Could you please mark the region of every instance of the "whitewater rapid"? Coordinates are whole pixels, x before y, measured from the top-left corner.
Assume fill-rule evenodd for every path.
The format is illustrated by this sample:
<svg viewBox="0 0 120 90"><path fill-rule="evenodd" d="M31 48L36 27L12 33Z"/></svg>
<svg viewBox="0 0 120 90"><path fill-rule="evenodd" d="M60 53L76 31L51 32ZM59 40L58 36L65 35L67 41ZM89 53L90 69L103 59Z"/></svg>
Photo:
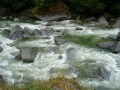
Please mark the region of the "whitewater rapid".
<svg viewBox="0 0 120 90"><path fill-rule="evenodd" d="M78 45L71 43L69 43L65 45L60 46L60 53L56 53L52 52L48 53L38 53L36 58L34 62L28 64L21 61L16 60L15 57L18 53L19 55L19 50L13 45L14 41L9 39L3 35L2 36L1 32L6 29L10 29L14 26L16 25L20 25L22 27L27 27L31 29L31 30L38 29L44 29L46 26L47 22L40 21L36 21L36 23L34 24L9 21L0 21L0 38L0 42L2 42L0 46L2 46L3 50L0 54L0 75L2 75L5 81L10 84L17 84L15 85L23 84L28 80L35 80L48 79L51 77L55 77L58 75L64 75L69 78L73 77L77 79L82 85L87 87L92 86L103 86L112 88L113 90L120 89L120 66L119 68L120 60L120 55L118 54L114 54L111 52L106 51L98 49L99 48L87 47L82 45ZM95 35L99 37L115 37L119 31L119 29L118 28L114 29L103 29L90 27L82 26L79 25L71 22L70 20L65 20L67 21L62 21L57 24L51 25L53 26L47 26L57 30L68 30L69 34L76 35ZM75 71L70 69L72 68L76 70L76 68L82 68L86 70L86 74L88 70L89 71L92 71L92 69L87 68L85 64L90 65L95 64L97 65L102 64L111 74L110 79L109 81L105 80L101 81L93 78L85 78L78 77L79 71L80 70ZM18 45L23 46L43 47L55 46L54 43L54 37L52 36L51 35L50 39L45 39L47 40L42 39L30 40L23 42L22 41L18 43ZM67 61L66 58L66 50L71 47L74 47L76 50L77 58L73 61ZM76 26L84 29L80 31L75 30ZM59 55L62 55L63 57L62 59L58 59ZM54 73L50 74L50 70L54 70L55 69ZM89 76L89 72L88 73Z"/></svg>

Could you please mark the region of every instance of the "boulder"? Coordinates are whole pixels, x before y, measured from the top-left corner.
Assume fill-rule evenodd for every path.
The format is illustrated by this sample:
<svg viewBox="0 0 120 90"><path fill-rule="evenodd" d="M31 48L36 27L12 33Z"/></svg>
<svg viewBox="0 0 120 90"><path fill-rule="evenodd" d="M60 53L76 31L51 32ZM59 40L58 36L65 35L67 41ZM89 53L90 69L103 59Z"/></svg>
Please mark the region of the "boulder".
<svg viewBox="0 0 120 90"><path fill-rule="evenodd" d="M15 23L16 22L20 21L20 19L18 18L14 18Z"/></svg>
<svg viewBox="0 0 120 90"><path fill-rule="evenodd" d="M0 52L4 51L3 50L3 49L0 45Z"/></svg>
<svg viewBox="0 0 120 90"><path fill-rule="evenodd" d="M44 29L39 30L37 28L34 33L35 35L35 37L48 36L55 34L54 33L54 29L52 28L46 28Z"/></svg>
<svg viewBox="0 0 120 90"><path fill-rule="evenodd" d="M67 43L65 40L59 37L55 37L54 41L56 45L62 45Z"/></svg>
<svg viewBox="0 0 120 90"><path fill-rule="evenodd" d="M109 49L113 46L114 42L101 42L103 43L98 43L97 46L104 49Z"/></svg>
<svg viewBox="0 0 120 90"><path fill-rule="evenodd" d="M118 34L116 38L117 41L120 41L120 32L118 32Z"/></svg>
<svg viewBox="0 0 120 90"><path fill-rule="evenodd" d="M38 48L36 47L22 47L24 48L20 48L20 54L23 61L24 62L33 62L34 61L36 56L38 52Z"/></svg>
<svg viewBox="0 0 120 90"><path fill-rule="evenodd" d="M75 30L82 30L84 29L80 27L76 27Z"/></svg>
<svg viewBox="0 0 120 90"><path fill-rule="evenodd" d="M4 83L3 77L4 76L0 75L0 86L5 84ZM2 90L1 87L0 89Z"/></svg>
<svg viewBox="0 0 120 90"><path fill-rule="evenodd" d="M63 59L63 56L61 55L59 55L59 59Z"/></svg>
<svg viewBox="0 0 120 90"><path fill-rule="evenodd" d="M26 38L30 36L30 33L27 28L24 28L24 29L19 25L17 25L13 27L12 30L9 35L9 38L14 40Z"/></svg>
<svg viewBox="0 0 120 90"><path fill-rule="evenodd" d="M68 33L68 31L64 30L66 31L62 31L62 35L67 35Z"/></svg>
<svg viewBox="0 0 120 90"><path fill-rule="evenodd" d="M76 52L75 48L69 47L71 48L68 48L66 52L67 56L67 60L72 60L76 59Z"/></svg>
<svg viewBox="0 0 120 90"><path fill-rule="evenodd" d="M97 22L98 25L108 26L108 22L105 18L104 16L103 16L99 18Z"/></svg>
<svg viewBox="0 0 120 90"><path fill-rule="evenodd" d="M94 89L95 90L111 90L107 88L102 86L99 86Z"/></svg>
<svg viewBox="0 0 120 90"><path fill-rule="evenodd" d="M59 0L55 1L57 2L51 3L52 4L48 7L48 11L50 12L47 12L43 10L35 10L38 11L34 13L33 11L33 13L34 17L39 20L46 21L58 21L68 19L72 18L71 17L71 16L69 12L69 9L66 4L63 3Z"/></svg>
<svg viewBox="0 0 120 90"><path fill-rule="evenodd" d="M50 21L45 25L47 26L58 25L60 24L60 22L54 21Z"/></svg>
<svg viewBox="0 0 120 90"><path fill-rule="evenodd" d="M116 53L120 53L120 41L116 41L116 43L115 41L112 47L112 51Z"/></svg>
<svg viewBox="0 0 120 90"><path fill-rule="evenodd" d="M113 27L117 28L120 28L120 18L118 18L118 19L113 26Z"/></svg>
<svg viewBox="0 0 120 90"><path fill-rule="evenodd" d="M82 78L86 78L84 79L88 78L95 79L102 81L105 80L109 80L110 79L110 75L111 75L109 71L101 64L99 63L94 62L96 61L91 61L87 60L82 62L79 64L79 69L77 71L79 72L78 76Z"/></svg>
<svg viewBox="0 0 120 90"><path fill-rule="evenodd" d="M98 72L99 70L99 75L102 79L109 80L111 74L110 73L105 67L99 67Z"/></svg>

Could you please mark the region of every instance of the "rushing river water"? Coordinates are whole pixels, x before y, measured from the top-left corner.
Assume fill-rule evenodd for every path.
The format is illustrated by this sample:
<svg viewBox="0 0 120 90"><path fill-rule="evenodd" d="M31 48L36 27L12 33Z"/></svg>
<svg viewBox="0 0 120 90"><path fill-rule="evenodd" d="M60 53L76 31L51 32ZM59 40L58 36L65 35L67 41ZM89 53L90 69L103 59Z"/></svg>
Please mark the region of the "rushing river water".
<svg viewBox="0 0 120 90"><path fill-rule="evenodd" d="M19 50L14 46L10 45L16 41L11 40L4 36L1 32L2 32L6 29L10 29L14 26L16 25L20 25L22 27L27 27L31 29L31 30L38 29L42 29L46 27L47 22L39 21L38 21L34 24L26 23L22 23L10 21L0 21L0 42L2 42L0 46L2 46L3 50L0 54L0 75L3 75L4 80L10 84L21 84L27 81L28 80L48 79L51 77L55 77L58 75L64 75L69 78L75 77L80 83L81 84L86 87L90 87L103 86L111 88L113 90L120 90L120 66L119 68L120 60L120 55L118 54L114 54L111 52L99 49L99 48L88 47L83 45L77 45L73 43L69 43L64 45L62 45L61 44L59 53L52 52L48 53L38 53L33 63L23 63L22 60L19 61L15 59L15 55L19 54ZM65 30L69 31L69 34L76 35L95 35L98 37L107 37L112 36L110 37L115 37L119 31L119 29L104 29L91 27L83 26L74 23L70 23L72 22L68 20L66 21L62 21L53 25L47 27L50 27L56 30ZM55 46L54 43L54 36L51 36L50 39L37 39L20 42L16 45L24 46L43 47ZM94 71L97 66L101 66L106 68L110 73L110 79L108 80L100 80L96 75ZM66 60L66 50L71 47L74 47L76 50L76 59L70 61ZM84 29L80 31L75 30L76 27L81 27ZM62 55L63 59L58 59L59 55ZM50 70L52 70L52 73L50 73Z"/></svg>

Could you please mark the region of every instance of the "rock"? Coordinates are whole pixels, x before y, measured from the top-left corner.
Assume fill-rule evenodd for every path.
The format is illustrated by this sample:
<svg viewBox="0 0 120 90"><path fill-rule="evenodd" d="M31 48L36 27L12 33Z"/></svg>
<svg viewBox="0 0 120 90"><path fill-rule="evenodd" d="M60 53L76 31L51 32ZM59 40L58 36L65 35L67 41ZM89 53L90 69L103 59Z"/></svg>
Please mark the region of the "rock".
<svg viewBox="0 0 120 90"><path fill-rule="evenodd" d="M109 80L110 76L110 72L105 69L107 68L103 67L100 67L99 70L99 75L102 79Z"/></svg>
<svg viewBox="0 0 120 90"><path fill-rule="evenodd" d="M101 81L105 80L109 80L110 79L110 75L111 75L109 71L104 67L104 65L99 63L99 64L94 61L87 60L82 62L79 64L79 69L76 71L80 72L77 74L78 76L79 77L87 79L86 78L96 79Z"/></svg>
<svg viewBox="0 0 120 90"><path fill-rule="evenodd" d="M35 33L35 37L48 36L55 34L54 33L54 29L52 28L46 28L44 29L38 30L36 29L34 33Z"/></svg>
<svg viewBox="0 0 120 90"><path fill-rule="evenodd" d="M95 90L111 90L107 88L102 86L99 86L94 89Z"/></svg>
<svg viewBox="0 0 120 90"><path fill-rule="evenodd" d="M58 48L57 46L54 47L50 46L48 47L43 47L43 52L48 53L55 52L59 49Z"/></svg>
<svg viewBox="0 0 120 90"><path fill-rule="evenodd" d="M63 59L63 56L61 55L59 55L59 59Z"/></svg>
<svg viewBox="0 0 120 90"><path fill-rule="evenodd" d="M0 45L0 52L4 51L3 50L3 49Z"/></svg>
<svg viewBox="0 0 120 90"><path fill-rule="evenodd" d="M56 45L62 45L67 43L65 40L59 37L55 37L54 41Z"/></svg>
<svg viewBox="0 0 120 90"><path fill-rule="evenodd" d="M71 16L69 12L69 9L66 4L65 4L58 0L59 1L57 1L53 3L51 3L51 5L47 8L49 8L49 12L42 11L44 12L41 11L43 10L38 10L38 14L37 12L36 14L37 15L33 14L36 19L44 21L58 21L68 19L72 18L71 17ZM39 13L43 12L42 13L42 14Z"/></svg>
<svg viewBox="0 0 120 90"><path fill-rule="evenodd" d="M20 48L20 54L23 61L24 62L33 62L34 61L36 56L38 52L38 48L36 47L26 47L24 48Z"/></svg>
<svg viewBox="0 0 120 90"><path fill-rule="evenodd" d="M18 18L14 18L15 23L16 22L20 21L20 19Z"/></svg>
<svg viewBox="0 0 120 90"><path fill-rule="evenodd" d="M112 47L112 51L115 53L120 53L120 41L116 41L116 43L115 41Z"/></svg>
<svg viewBox="0 0 120 90"><path fill-rule="evenodd" d="M12 30L9 35L9 38L14 40L26 38L30 36L30 30L29 32L27 28L22 29L24 28L20 27L20 25L17 25L13 27Z"/></svg>
<svg viewBox="0 0 120 90"><path fill-rule="evenodd" d="M101 48L105 49L109 49L113 46L114 42L101 42L103 43L98 43L97 46L99 46Z"/></svg>
<svg viewBox="0 0 120 90"><path fill-rule="evenodd" d="M118 18L118 19L113 26L113 27L117 28L120 28L120 18Z"/></svg>
<svg viewBox="0 0 120 90"><path fill-rule="evenodd" d="M116 38L117 41L120 41L120 32L118 32L118 34Z"/></svg>
<svg viewBox="0 0 120 90"><path fill-rule="evenodd" d="M71 48L67 49L66 54L67 52L67 60L72 60L76 59L76 52L75 48L69 47Z"/></svg>
<svg viewBox="0 0 120 90"><path fill-rule="evenodd" d="M3 76L1 74L0 77L0 86L4 84ZM1 87L0 89L2 90Z"/></svg>
<svg viewBox="0 0 120 90"><path fill-rule="evenodd" d="M47 26L58 25L60 24L60 22L54 21L50 21L45 25Z"/></svg>
<svg viewBox="0 0 120 90"><path fill-rule="evenodd" d="M98 25L108 26L108 22L105 18L104 16L103 16L99 18L97 22Z"/></svg>
<svg viewBox="0 0 120 90"><path fill-rule="evenodd" d="M75 30L83 30L83 28L77 27L76 26Z"/></svg>
<svg viewBox="0 0 120 90"><path fill-rule="evenodd" d="M49 70L49 74L53 74L58 72L57 68L52 68Z"/></svg>
<svg viewBox="0 0 120 90"><path fill-rule="evenodd" d="M62 35L67 35L68 33L68 31L62 31Z"/></svg>

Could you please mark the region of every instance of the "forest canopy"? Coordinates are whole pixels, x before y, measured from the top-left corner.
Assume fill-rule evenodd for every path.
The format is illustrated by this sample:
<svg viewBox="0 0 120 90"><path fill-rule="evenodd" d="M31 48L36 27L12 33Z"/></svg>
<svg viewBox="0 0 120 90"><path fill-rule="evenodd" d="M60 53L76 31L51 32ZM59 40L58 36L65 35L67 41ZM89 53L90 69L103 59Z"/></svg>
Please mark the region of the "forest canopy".
<svg viewBox="0 0 120 90"><path fill-rule="evenodd" d="M49 8L50 5L55 2L60 1L67 5L70 11L74 12L75 13L79 13L84 15L88 15L89 12L89 15L98 15L104 13L108 13L116 15L119 15L120 13L120 0L1 0L0 5L0 7L5 8L9 11L12 12L18 12L28 9L28 8L37 7L45 9Z"/></svg>

